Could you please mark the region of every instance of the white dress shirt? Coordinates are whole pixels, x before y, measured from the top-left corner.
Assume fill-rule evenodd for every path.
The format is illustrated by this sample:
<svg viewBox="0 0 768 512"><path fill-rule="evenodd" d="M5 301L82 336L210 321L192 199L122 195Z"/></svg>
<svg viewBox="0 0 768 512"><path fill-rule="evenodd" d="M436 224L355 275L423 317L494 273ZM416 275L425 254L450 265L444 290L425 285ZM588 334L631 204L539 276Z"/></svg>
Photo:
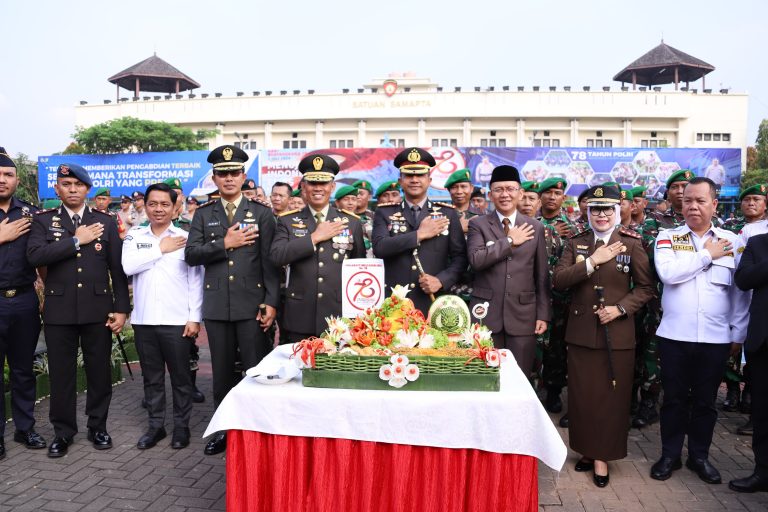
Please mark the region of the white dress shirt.
<svg viewBox="0 0 768 512"><path fill-rule="evenodd" d="M191 267L185 263L183 247L173 252L162 253L160 247L160 239L170 236L182 236L186 239L189 235L183 230L170 225L166 231L159 236L153 234L150 226L135 227L130 230L123 243L122 264L126 275L132 276L134 309L131 315L131 323L139 325L184 325L188 322L201 322L203 267L199 266Z"/></svg>
<svg viewBox="0 0 768 512"><path fill-rule="evenodd" d="M656 335L669 339L690 342L723 344L733 342L742 343L745 337L748 318L749 295L738 289L734 282L736 258L740 245L737 235L713 226L700 238L686 224L677 228L660 231L656 240L654 252L655 268L664 287L662 298L663 316ZM730 240L732 247L730 254L714 260L708 250L704 249L704 243L712 237Z"/></svg>

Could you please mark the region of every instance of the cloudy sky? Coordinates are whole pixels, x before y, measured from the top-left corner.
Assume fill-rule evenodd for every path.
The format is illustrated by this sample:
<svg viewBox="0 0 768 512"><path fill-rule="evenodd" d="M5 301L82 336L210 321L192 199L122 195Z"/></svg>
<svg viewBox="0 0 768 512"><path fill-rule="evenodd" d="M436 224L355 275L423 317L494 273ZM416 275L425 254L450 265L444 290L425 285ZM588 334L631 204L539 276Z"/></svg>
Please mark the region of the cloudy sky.
<svg viewBox="0 0 768 512"><path fill-rule="evenodd" d="M534 85L613 85L611 77L632 61L658 44L661 40L718 68L706 78L707 87L749 93L749 141L754 141L760 121L768 115L768 67L764 63L768 3L764 0L663 0L628 1L620 0L475 0L468 2L421 0L235 1L164 0L120 2L85 0L4 0L0 9L2 28L0 35L0 144L13 154L24 153L34 158L65 149L74 131L74 106L81 100L98 103L115 97L115 88L106 78L156 53L203 85L199 92L234 92L271 89L332 91L359 86L391 72L413 71L445 86Z"/></svg>

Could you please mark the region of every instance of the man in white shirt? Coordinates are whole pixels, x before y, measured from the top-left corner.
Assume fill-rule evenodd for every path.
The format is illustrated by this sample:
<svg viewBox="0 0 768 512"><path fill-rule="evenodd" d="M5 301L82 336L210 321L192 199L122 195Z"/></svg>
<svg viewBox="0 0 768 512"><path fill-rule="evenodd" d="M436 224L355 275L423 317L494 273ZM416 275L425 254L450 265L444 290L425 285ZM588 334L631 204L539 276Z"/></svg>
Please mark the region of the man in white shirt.
<svg viewBox="0 0 768 512"><path fill-rule="evenodd" d="M662 299L663 316L657 333L661 364L661 379L664 392L664 401L661 411L662 456L651 470L651 478L665 481L673 471L681 467L681 454L686 435L688 439L688 458L686 465L704 481L711 484L721 483L721 476L707 459L717 416L715 400L729 353L738 350L746 335L748 307L748 296L734 285L735 261L740 244L737 235L712 225L712 216L717 207L716 186L710 179L698 177L691 180L684 191L683 210L686 225L660 232L655 245L655 266L664 288Z"/></svg>
<svg viewBox="0 0 768 512"><path fill-rule="evenodd" d="M183 257L188 233L172 224L177 192L164 183L150 185L145 194L149 225L134 227L125 238L122 256L122 265L127 275L133 278L134 306L131 318L136 337L136 344L142 370L150 429L137 442L138 449L151 448L167 435L164 426L166 405L164 367L168 367L173 395L173 433L171 448L178 449L188 446L190 435L188 425L191 412L193 384L189 370L190 343L199 334L202 302L202 267L190 267Z"/></svg>

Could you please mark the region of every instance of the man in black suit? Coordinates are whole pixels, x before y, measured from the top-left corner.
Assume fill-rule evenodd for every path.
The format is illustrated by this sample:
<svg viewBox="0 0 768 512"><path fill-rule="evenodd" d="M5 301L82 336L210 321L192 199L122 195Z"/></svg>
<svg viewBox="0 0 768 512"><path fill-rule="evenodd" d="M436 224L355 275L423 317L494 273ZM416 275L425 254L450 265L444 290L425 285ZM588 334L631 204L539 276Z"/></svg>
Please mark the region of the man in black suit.
<svg viewBox="0 0 768 512"><path fill-rule="evenodd" d="M760 234L749 238L735 275L735 282L740 289L753 291L750 307L750 317L744 347L752 381L752 419L754 427L752 446L755 458L755 468L753 474L747 477L729 481L729 488L738 492L768 491L768 317L765 313L768 309L768 234Z"/></svg>
<svg viewBox="0 0 768 512"><path fill-rule="evenodd" d="M412 290L409 296L416 308L427 314L431 303L430 296L449 290L458 280L467 267L466 243L460 221L451 204L430 201L427 195L431 181L430 170L437 164L431 154L419 148L407 148L395 157L394 165L400 169L399 182L404 194L403 202L379 204L375 213L372 237L374 256L384 259L387 293L395 285L404 285ZM418 262L414 254L417 249Z"/></svg>
<svg viewBox="0 0 768 512"><path fill-rule="evenodd" d="M273 263L278 266L288 266L288 278L283 328L287 331L288 342L298 342L310 336L317 336L327 327L325 317L342 315L342 286L341 277L343 261L348 258L365 258L365 249L362 226L358 216L350 211L335 208L329 204L334 185L334 177L339 171L338 163L328 155L310 154L303 158L297 168L303 174L302 187L307 197L307 206L300 210L290 210L281 214L278 219L275 237L270 253Z"/></svg>
<svg viewBox="0 0 768 512"><path fill-rule="evenodd" d="M190 266L203 265L205 269L203 289L203 318L208 335L212 361L214 406L218 406L229 391L240 380L234 372L236 351L238 347L245 369L251 368L270 352L271 346L265 334L274 320L278 303L279 273L269 260L269 250L274 236L275 222L270 207L258 200L244 198L241 188L245 180L245 166L248 156L243 150L226 144L211 151L207 161L213 165L213 180L220 194L220 198L208 202L197 209L193 218L185 252L185 260ZM205 448L205 455L221 453L226 448L226 434L220 431L211 438Z"/></svg>
<svg viewBox="0 0 768 512"><path fill-rule="evenodd" d="M112 334L121 332L130 308L127 278L121 266L122 244L115 219L108 214L88 207L85 200L92 183L86 170L75 164L61 164L57 170L56 192L63 204L58 208L41 211L34 217L27 248L28 262L35 267L47 267L43 316L51 383L50 418L56 436L49 447L48 456L54 458L64 456L77 431L75 390L78 343L82 349L88 385L86 404L88 438L97 450L112 448L112 440L107 431L106 424L111 395L111 362Z"/></svg>

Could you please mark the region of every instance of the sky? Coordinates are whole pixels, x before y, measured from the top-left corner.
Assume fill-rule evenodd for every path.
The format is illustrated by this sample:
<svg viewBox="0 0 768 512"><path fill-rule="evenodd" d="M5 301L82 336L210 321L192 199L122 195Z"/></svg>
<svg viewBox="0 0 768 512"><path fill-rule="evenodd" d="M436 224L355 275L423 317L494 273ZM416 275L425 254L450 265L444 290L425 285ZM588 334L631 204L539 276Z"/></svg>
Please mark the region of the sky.
<svg viewBox="0 0 768 512"><path fill-rule="evenodd" d="M706 77L707 88L749 93L748 141L753 144L760 121L768 116L768 66L764 65L768 3L764 0L643 0L474 0L468 3L433 0L294 0L290 1L198 0L134 0L120 3L107 0L3 0L0 15L3 21L0 36L0 142L13 156L21 152L32 158L63 150L73 138L75 105L82 99L96 104L115 97L115 87L107 78L155 53L202 85L196 93L219 92L233 96L236 91L312 89L326 93L355 88L392 72L412 71L445 87L561 85L620 86L611 77L661 41L714 65L717 69Z"/></svg>

